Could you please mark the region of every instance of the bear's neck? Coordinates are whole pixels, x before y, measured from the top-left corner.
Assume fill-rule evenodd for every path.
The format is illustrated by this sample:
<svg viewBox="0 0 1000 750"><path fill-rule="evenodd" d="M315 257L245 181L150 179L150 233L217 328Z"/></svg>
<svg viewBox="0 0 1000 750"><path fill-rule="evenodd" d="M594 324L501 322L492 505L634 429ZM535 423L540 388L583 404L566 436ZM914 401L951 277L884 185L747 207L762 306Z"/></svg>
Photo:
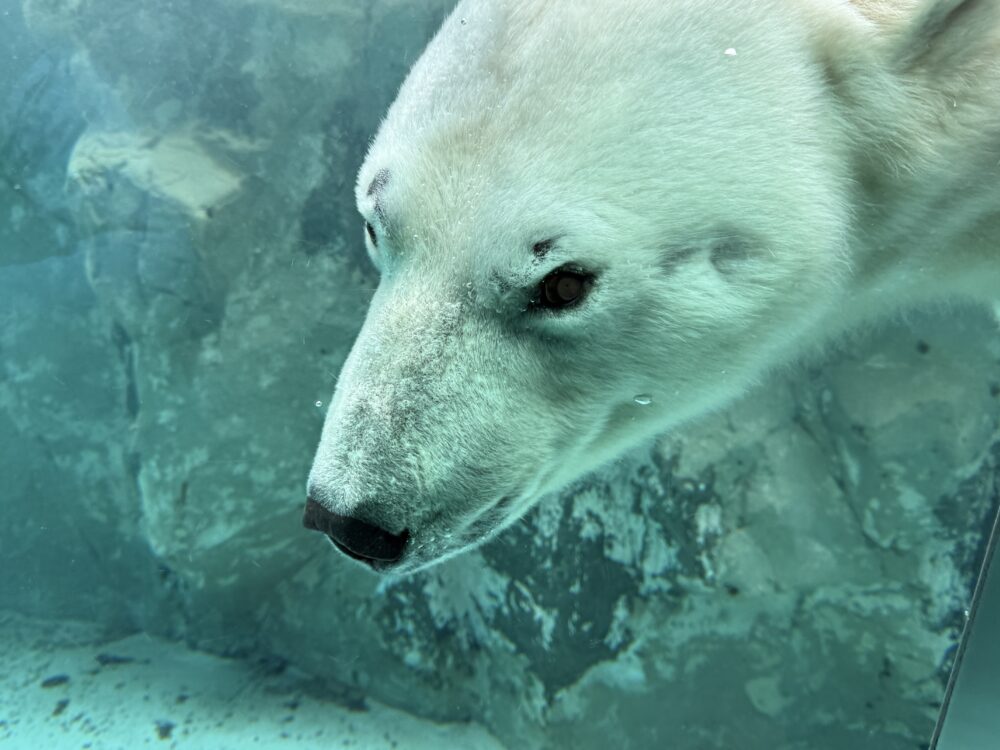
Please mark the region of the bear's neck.
<svg viewBox="0 0 1000 750"><path fill-rule="evenodd" d="M974 152L976 157L965 164L952 162L930 167L897 180L859 180L850 243L852 277L847 289L847 316L853 318L878 317L921 304L967 300L988 305L1000 302L1000 189L1000 137L995 136Z"/></svg>

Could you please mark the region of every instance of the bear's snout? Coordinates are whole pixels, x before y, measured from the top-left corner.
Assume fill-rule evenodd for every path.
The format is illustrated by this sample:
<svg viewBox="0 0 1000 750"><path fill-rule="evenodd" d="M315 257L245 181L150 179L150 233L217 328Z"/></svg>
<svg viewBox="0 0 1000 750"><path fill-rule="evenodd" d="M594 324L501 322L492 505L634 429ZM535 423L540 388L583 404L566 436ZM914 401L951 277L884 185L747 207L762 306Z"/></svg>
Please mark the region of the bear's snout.
<svg viewBox="0 0 1000 750"><path fill-rule="evenodd" d="M306 502L303 518L303 525L307 528L319 531L325 534L341 552L376 569L383 569L397 562L402 556L409 538L409 532L405 530L399 534L393 534L379 527L360 519L333 513L311 497Z"/></svg>

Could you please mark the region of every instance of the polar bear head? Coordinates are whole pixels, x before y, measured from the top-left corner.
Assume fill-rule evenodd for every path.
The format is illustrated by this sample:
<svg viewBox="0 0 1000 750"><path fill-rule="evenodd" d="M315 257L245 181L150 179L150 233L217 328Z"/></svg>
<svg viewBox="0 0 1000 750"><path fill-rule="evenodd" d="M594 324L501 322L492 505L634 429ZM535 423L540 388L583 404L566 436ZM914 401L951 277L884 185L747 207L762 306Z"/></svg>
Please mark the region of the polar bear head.
<svg viewBox="0 0 1000 750"><path fill-rule="evenodd" d="M849 271L850 135L816 41L818 23L789 2L497 0L461 1L412 70L374 140L358 178L356 194L369 255L382 275L366 320L339 377L310 477L306 524L326 532L342 551L378 570L412 571L480 543L522 516L537 500L659 432L727 401L787 354L837 302Z"/></svg>

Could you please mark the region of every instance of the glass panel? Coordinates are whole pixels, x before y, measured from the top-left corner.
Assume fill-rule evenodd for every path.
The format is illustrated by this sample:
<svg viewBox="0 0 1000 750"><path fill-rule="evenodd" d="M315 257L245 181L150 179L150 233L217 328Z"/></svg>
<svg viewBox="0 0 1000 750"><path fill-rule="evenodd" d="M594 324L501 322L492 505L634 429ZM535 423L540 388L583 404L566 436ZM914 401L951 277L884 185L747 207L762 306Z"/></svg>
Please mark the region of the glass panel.
<svg viewBox="0 0 1000 750"><path fill-rule="evenodd" d="M1000 337L987 300L996 282L997 128L961 119L1000 107L962 100L992 68L996 3L932 2L900 32L873 1L851 22L894 41L813 49L810 32L838 19L795 15L825 3L495 2L533 12L502 45L483 30L495 0L468 0L450 26L453 58L403 95L399 86L455 4L449 0L0 0L0 747L130 748L163 742L222 749L294 742L297 748L668 748L686 750L915 750L931 742L1000 499ZM960 662L936 750L975 750L971 736L1000 737L989 708L999 697L995 561ZM936 74L939 86L915 95L917 124L880 121L898 100L849 77L873 70L869 50L895 50L888 76ZM970 296L869 319L864 312L909 293L901 280L965 284ZM501 88L481 113L448 121L483 80ZM385 165L376 135L398 95L393 117L408 117ZM651 97L628 94L652 79L669 88L670 110L649 119ZM931 142L929 126L982 138L966 151ZM567 80L519 87L545 60ZM827 297L852 273L872 274L855 294ZM630 11L582 34L579 25L617 6ZM886 254L847 259L844 246L868 242ZM957 79L931 66L965 63L982 57ZM786 331L806 349L780 359ZM637 12L692 13L647 24ZM662 135L653 148L632 148L652 130ZM875 107L850 125L846 106ZM947 249L909 264L908 252ZM397 575L411 561L437 563Z"/></svg>
<svg viewBox="0 0 1000 750"><path fill-rule="evenodd" d="M996 550L1000 537L1000 518L995 525L969 613L969 620L956 658L932 747L936 750L988 750L994 747L1000 734L1000 719L996 710L1000 704L1000 640L1000 575L996 561Z"/></svg>

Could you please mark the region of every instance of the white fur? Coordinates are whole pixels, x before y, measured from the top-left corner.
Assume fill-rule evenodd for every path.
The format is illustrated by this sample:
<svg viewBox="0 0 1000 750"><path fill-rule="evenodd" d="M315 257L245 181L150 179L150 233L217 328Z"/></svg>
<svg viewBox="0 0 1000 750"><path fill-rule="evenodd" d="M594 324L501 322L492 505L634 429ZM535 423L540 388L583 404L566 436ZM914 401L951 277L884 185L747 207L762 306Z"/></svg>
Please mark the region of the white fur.
<svg viewBox="0 0 1000 750"><path fill-rule="evenodd" d="M538 499L657 433L726 402L772 368L856 325L923 300L963 296L991 302L1000 296L1000 8L990 0L464 0L458 6L409 74L358 174L357 206L380 236L368 249L383 275L365 323L338 382L310 479L311 492L334 512L353 515L412 538L398 570L413 570L475 545L516 519ZM596 285L581 305L556 315L525 309L541 278L565 263L596 273ZM391 172L379 196L384 215L376 215L368 187L380 169ZM535 260L532 244L559 237L548 258ZM652 396L649 406L635 403L638 393Z"/></svg>

